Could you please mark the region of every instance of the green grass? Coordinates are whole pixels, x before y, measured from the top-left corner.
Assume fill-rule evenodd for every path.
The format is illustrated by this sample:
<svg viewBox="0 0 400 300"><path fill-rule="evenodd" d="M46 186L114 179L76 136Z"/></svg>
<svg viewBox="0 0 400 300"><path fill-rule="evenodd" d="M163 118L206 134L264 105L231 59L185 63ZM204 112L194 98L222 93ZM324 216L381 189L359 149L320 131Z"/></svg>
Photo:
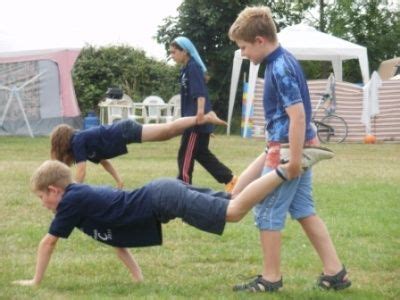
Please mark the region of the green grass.
<svg viewBox="0 0 400 300"><path fill-rule="evenodd" d="M148 299L254 299L388 299L400 299L400 144L360 145L332 145L337 155L335 159L323 162L314 168L314 193L318 211L327 224L341 258L348 268L353 284L352 288L341 292L325 292L314 289L315 279L322 269L318 258L296 222L289 220L283 234L282 270L284 275L284 289L276 295L265 295L233 294L231 286L249 276L260 273L261 267L261 254L257 232L250 213L240 224L228 224L223 237L208 234L195 229L177 220L164 226L164 245L160 247L139 248L131 250L141 265L146 281L139 285L132 284L127 271L110 248L92 240L76 230L68 240L60 240L40 288L19 287L11 284L13 280L33 278L38 243L47 230L52 216L28 190L28 184L31 173L49 154L49 142L47 138L34 138L0 137L0 144L0 239L0 299L136 299L140 297ZM129 146L129 154L112 160L124 179L126 187L137 187L155 178L164 176L173 177L177 174L176 155L180 139L165 142ZM211 142L211 148L220 159L238 173L263 149L263 141L217 135ZM112 178L98 166L90 164L87 181L94 184L114 184ZM194 184L219 189L224 188L197 164L194 176Z"/></svg>

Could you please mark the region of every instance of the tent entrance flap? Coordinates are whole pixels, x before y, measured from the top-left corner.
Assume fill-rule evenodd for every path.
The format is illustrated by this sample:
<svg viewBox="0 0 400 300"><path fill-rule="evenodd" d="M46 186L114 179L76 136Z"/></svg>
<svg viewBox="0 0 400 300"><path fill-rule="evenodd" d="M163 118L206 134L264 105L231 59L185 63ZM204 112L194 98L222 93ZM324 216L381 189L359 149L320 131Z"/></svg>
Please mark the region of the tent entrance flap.
<svg viewBox="0 0 400 300"><path fill-rule="evenodd" d="M19 108L23 116L24 121L28 129L29 135L32 137L34 137L30 124L25 112L19 92L21 88L14 87L10 88L12 89L0 86L0 89L4 90L8 90L10 93L10 95L5 106L2 117L0 121L0 127L3 127L5 118L12 102L14 100L16 100ZM39 76L34 76L37 77Z"/></svg>
<svg viewBox="0 0 400 300"><path fill-rule="evenodd" d="M39 135L48 135L54 126L67 122L76 126L82 122L73 87L71 73L72 67L80 51L60 50L46 50L29 53L0 53L0 135L28 135L32 137Z"/></svg>

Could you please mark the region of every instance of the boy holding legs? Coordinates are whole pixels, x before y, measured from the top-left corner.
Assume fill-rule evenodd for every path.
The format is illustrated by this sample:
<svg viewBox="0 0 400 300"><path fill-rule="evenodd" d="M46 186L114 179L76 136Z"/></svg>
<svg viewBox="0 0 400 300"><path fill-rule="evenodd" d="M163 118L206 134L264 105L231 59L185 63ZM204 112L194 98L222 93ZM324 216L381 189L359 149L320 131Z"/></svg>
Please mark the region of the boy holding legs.
<svg viewBox="0 0 400 300"><path fill-rule="evenodd" d="M325 224L316 214L312 197L312 190L311 169L300 175L303 146L318 146L316 135L311 126L311 105L307 83L300 65L293 55L281 47L277 39L276 28L269 7L249 7L241 12L229 30L229 36L238 46L241 50L241 54L256 64L265 61L266 65L263 102L268 136L267 153L262 154L242 173L233 191L234 195L262 174L267 174L277 168L281 159L281 151L285 152L284 158L289 160L286 171L286 177L290 179L269 195L260 203L255 206L254 211L256 224L260 232L260 237L263 256L263 273L249 283L235 286L233 290L264 291L276 291L282 287L282 277L280 269L281 234L287 213L291 214L292 218L298 220L321 259L323 264L323 274L319 277L318 285L323 288L343 289L349 287L352 283L348 280L346 270L339 259ZM286 143L289 147L283 148Z"/></svg>
<svg viewBox="0 0 400 300"><path fill-rule="evenodd" d="M230 200L230 194L203 189L194 187L175 179L163 179L155 180L138 189L131 191L74 183L72 179L71 171L67 165L55 160L50 160L45 162L36 170L31 179L31 189L40 198L43 205L55 214L48 233L43 237L38 247L36 269L33 279L14 281L15 284L31 286L40 284L59 238L68 238L75 227L98 241L114 247L119 258L129 270L134 282L142 281L143 277L139 265L127 249L129 247L140 247L158 245L162 245L162 234L161 223L166 223L175 218L180 218L187 223L201 230L216 234L222 234L226 222L237 222L242 219L251 208L275 188L283 182L282 175L286 171L281 167L277 169L279 173L271 172L254 181L241 191L234 199ZM312 159L302 164L307 168L321 159L333 157L330 152L323 158L324 151L317 153L311 151L308 156Z"/></svg>

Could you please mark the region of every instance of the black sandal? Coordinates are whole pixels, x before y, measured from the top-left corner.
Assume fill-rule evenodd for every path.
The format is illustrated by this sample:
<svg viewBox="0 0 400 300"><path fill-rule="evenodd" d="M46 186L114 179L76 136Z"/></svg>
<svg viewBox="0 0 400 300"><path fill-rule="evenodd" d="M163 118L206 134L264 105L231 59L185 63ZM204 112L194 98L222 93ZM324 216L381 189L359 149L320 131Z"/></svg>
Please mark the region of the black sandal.
<svg viewBox="0 0 400 300"><path fill-rule="evenodd" d="M317 285L321 288L327 290L333 289L336 290L341 290L347 288L351 286L351 281L346 278L347 272L344 266L343 266L342 270L336 274L331 276L323 274L323 273L320 275L317 281Z"/></svg>
<svg viewBox="0 0 400 300"><path fill-rule="evenodd" d="M275 282L271 282L266 280L262 278L262 275L257 275L257 277L248 283L236 285L233 287L233 291L239 291L260 292L277 292L283 286L282 277L279 281Z"/></svg>

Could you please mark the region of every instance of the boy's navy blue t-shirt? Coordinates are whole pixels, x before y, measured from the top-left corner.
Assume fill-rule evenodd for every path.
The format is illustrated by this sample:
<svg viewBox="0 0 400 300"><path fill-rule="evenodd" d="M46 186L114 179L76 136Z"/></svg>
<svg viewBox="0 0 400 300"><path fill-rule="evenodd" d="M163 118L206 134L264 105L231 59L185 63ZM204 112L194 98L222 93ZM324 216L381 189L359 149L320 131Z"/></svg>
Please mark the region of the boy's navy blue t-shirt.
<svg viewBox="0 0 400 300"><path fill-rule="evenodd" d="M302 69L299 63L293 55L280 46L265 58L266 64L264 83L264 91L263 102L265 114L266 125L266 129L268 133L268 140L283 143L289 142L289 125L290 121L285 109L292 105L302 102L304 107L306 119L306 130L305 137L306 141L310 140L315 137L315 133L311 126L311 119L312 109L307 82Z"/></svg>
<svg viewBox="0 0 400 300"><path fill-rule="evenodd" d="M68 238L75 227L79 229L94 239L106 244L117 247L138 247L158 245L162 245L162 236L161 225L153 213L151 197L148 190L145 187L137 190L127 191L98 186L90 186L82 184L70 184L65 190L65 192L59 204L54 218L50 226L49 233L54 236L64 238Z"/></svg>
<svg viewBox="0 0 400 300"><path fill-rule="evenodd" d="M208 113L211 109L211 104L209 98L208 92L205 81L204 74L201 68L195 61L192 57L187 64L181 70L180 76L181 96L181 108L182 116L195 116L197 113L197 101L198 97L205 97L205 109L204 113ZM213 125L209 124L204 124L206 125L196 126L189 130L192 130L198 132L207 133L211 133L213 130Z"/></svg>
<svg viewBox="0 0 400 300"><path fill-rule="evenodd" d="M101 160L108 159L127 153L127 142L123 135L123 122L118 122L111 125L103 126L103 125L76 132L71 139L71 144L72 150L76 163L82 162L88 160L95 163L99 163Z"/></svg>

